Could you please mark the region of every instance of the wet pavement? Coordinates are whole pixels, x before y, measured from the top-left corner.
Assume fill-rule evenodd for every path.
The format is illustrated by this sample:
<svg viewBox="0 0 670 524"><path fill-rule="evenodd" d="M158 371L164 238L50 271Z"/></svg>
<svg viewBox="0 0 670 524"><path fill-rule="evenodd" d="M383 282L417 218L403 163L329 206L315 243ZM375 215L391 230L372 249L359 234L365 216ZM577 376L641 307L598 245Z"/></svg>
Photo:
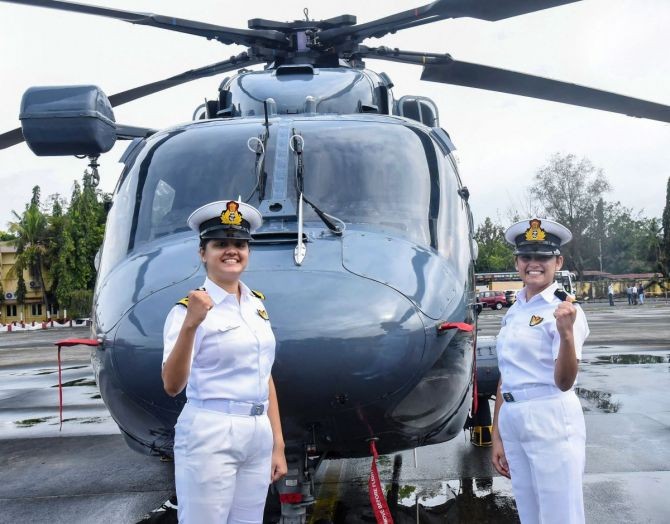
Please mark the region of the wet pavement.
<svg viewBox="0 0 670 524"><path fill-rule="evenodd" d="M63 349L64 427L59 432L56 355L53 342L60 338L89 336L85 328L69 330L0 334L0 523L29 522L106 522L133 523L165 500L173 490L172 465L129 450L102 402L94 382L87 348ZM587 472L585 480L585 503L588 523L666 523L670 518L665 498L670 491L670 350L670 305L660 302L636 306L596 304L583 305L592 331L584 351L577 390L585 413L587 428ZM465 433L450 442L379 458L380 476L388 491L390 504L397 523L518 523L509 481L495 474L489 462L489 449L472 447ZM317 500L311 522L327 519L337 523L374 522L367 492L370 459L326 461L317 476ZM479 335L496 335L503 312L483 311L479 323Z"/></svg>
<svg viewBox="0 0 670 524"><path fill-rule="evenodd" d="M670 491L670 321L670 305L659 302L639 306L589 304L583 305L589 322L591 334L584 349L577 389L585 415L587 430L587 460L584 490L587 523L670 523L667 495ZM401 459L397 488L392 482L395 456L380 457L380 476L387 489L391 509L396 523L518 523L510 481L496 474L489 462L490 449L473 447L465 434L447 443L416 449L416 459L412 450L397 454ZM330 519L337 523L374 522L367 492L370 459L326 461L317 478L319 494L313 520ZM504 312L485 310L479 318L479 335L496 335Z"/></svg>
<svg viewBox="0 0 670 524"><path fill-rule="evenodd" d="M0 523L125 523L136 522L146 513L166 500L174 490L171 464L161 462L153 457L139 455L128 448L100 397L91 367L89 349L82 347L64 348L62 352L64 420L62 432L59 428L56 349L52 342L64 338L86 338L89 334L86 328L66 329L0 334Z"/></svg>

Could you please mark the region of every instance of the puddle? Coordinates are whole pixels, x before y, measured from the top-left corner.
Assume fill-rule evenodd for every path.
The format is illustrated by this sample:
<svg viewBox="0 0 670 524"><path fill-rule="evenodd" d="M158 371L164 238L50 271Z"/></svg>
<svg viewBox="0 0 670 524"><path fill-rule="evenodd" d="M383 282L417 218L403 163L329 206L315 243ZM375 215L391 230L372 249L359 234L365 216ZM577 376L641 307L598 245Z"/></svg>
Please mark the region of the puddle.
<svg viewBox="0 0 670 524"><path fill-rule="evenodd" d="M62 387L85 386L96 386L95 380L88 378L81 378L62 383ZM57 388L58 384L51 386L53 388Z"/></svg>
<svg viewBox="0 0 670 524"><path fill-rule="evenodd" d="M389 505L396 522L448 522L471 523L491 522L491 514L496 516L495 522L502 524L519 522L511 490L503 487L497 479L489 478L463 478L459 480L442 481L432 486L405 484L399 486L396 500L393 496L389 496ZM347 508L344 502L340 502L340 506L336 512L335 522L347 522L345 515L354 513L354 508Z"/></svg>
<svg viewBox="0 0 670 524"><path fill-rule="evenodd" d="M15 425L20 428L28 428L46 422L51 419L55 418L57 417L50 416L48 417L34 418L17 421L14 422Z"/></svg>
<svg viewBox="0 0 670 524"><path fill-rule="evenodd" d="M73 418L64 418L63 421L64 424L69 422L71 423L73 422L81 424L95 424L99 423L106 422L106 419L102 417L75 417ZM61 423L59 422L53 422L49 425L58 425Z"/></svg>
<svg viewBox="0 0 670 524"><path fill-rule="evenodd" d="M621 364L625 365L630 364L655 364L670 363L670 357L666 355L667 356L644 354L618 354L616 355L602 355L596 356L596 360L591 362L593 364Z"/></svg>
<svg viewBox="0 0 670 524"><path fill-rule="evenodd" d="M593 390L581 387L576 387L575 391L578 396L594 406L597 409L606 413L617 413L621 407L621 402L612 400L612 393L597 390ZM585 407L584 411L590 411L589 407Z"/></svg>

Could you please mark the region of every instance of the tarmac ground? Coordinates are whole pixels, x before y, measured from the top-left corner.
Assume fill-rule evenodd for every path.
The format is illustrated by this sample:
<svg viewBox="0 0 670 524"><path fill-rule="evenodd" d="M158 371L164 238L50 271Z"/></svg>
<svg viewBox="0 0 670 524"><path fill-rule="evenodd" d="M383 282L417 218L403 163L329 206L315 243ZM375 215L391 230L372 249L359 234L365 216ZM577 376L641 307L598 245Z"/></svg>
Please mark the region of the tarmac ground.
<svg viewBox="0 0 670 524"><path fill-rule="evenodd" d="M55 341L62 338L88 336L83 328L0 334L0 523L32 522L73 523L136 523L175 491L171 464L129 450L100 398L93 378L88 349L74 348L63 349L64 425L59 432ZM651 300L641 306L584 304L591 331L580 367L578 390L587 424L587 464L584 490L587 523L665 523L670 521L666 498L670 490L670 340L670 304ZM518 523L510 482L496 474L490 464L490 449L473 447L465 434L449 442L379 457L380 478L388 489L389 501L396 523ZM367 489L370 459L327 460L318 471L316 482L317 500L311 520L341 523L374 522ZM504 311L483 311L478 320L479 335L496 335Z"/></svg>

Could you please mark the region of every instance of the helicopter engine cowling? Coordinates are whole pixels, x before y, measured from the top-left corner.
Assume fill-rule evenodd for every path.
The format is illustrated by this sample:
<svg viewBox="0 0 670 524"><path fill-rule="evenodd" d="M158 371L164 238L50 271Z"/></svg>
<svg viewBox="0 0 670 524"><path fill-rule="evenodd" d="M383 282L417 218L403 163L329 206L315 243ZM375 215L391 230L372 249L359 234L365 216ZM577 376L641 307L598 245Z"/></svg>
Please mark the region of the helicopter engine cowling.
<svg viewBox="0 0 670 524"><path fill-rule="evenodd" d="M267 110L264 103L270 98L276 105L270 109L270 116L292 114L343 114L374 113L389 114L392 107L389 88L383 77L368 70L337 68L319 68L308 65L293 66L285 65L272 70L244 72L225 81L221 87L218 113L209 117L222 116L263 116Z"/></svg>

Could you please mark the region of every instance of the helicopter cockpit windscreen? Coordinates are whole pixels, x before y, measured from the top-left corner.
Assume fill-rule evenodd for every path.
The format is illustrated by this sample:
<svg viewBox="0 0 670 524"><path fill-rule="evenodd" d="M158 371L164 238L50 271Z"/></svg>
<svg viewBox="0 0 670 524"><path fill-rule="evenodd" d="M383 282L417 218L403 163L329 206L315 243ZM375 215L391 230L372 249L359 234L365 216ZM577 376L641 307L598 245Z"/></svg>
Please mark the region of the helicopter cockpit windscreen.
<svg viewBox="0 0 670 524"><path fill-rule="evenodd" d="M212 201L241 197L245 199L254 191L257 178L255 172L256 154L247 148L248 140L261 134L263 129L259 123L249 123L225 126L203 123L196 126L174 130L152 137L138 155L120 185L115 196L106 237L114 240L106 243L103 253L103 264L107 270L128 252L146 243L174 233L188 231L187 218L197 208ZM257 191L248 202L255 206L259 206Z"/></svg>
<svg viewBox="0 0 670 524"><path fill-rule="evenodd" d="M304 120L296 123L295 128L304 137L304 194L322 210L349 224L369 225L378 230L391 232L423 245L435 245L434 224L438 214L439 190L439 175L434 147L427 135L408 126L386 122L348 121L317 122ZM319 218L309 206L305 206L305 221L318 222Z"/></svg>
<svg viewBox="0 0 670 524"><path fill-rule="evenodd" d="M136 245L170 234L188 230L186 223L188 216L198 207L213 201L241 197L245 199L251 194L256 184L255 165L256 155L246 147L248 139L261 133L260 126L249 125L227 126L223 134L220 126L204 125L170 134L165 141L148 153L143 161L139 161L139 178L141 185L141 204L136 216L134 243ZM258 206L257 197L249 202Z"/></svg>
<svg viewBox="0 0 670 524"><path fill-rule="evenodd" d="M334 215L345 223L395 234L417 243L437 247L435 225L439 210L439 170L434 147L425 133L401 123L334 118L325 120L297 119L288 125L304 138L304 194L325 212ZM188 231L187 218L198 207L213 201L240 197L252 205L260 207L256 170L257 154L248 148L248 141L262 134L265 130L260 119L255 122L209 122L165 132L151 137L125 174L116 194L108 223L107 238L115 240L106 243L102 261L105 271L111 268L128 252L172 234ZM269 140L266 144L265 170L268 176L265 198L270 198L276 182L273 176L277 148L290 154L288 133L284 139L272 126ZM297 200L294 161L280 164L289 171L282 176L289 199ZM305 206L305 224L324 225L309 206ZM295 227L295 221L288 220L287 227Z"/></svg>

